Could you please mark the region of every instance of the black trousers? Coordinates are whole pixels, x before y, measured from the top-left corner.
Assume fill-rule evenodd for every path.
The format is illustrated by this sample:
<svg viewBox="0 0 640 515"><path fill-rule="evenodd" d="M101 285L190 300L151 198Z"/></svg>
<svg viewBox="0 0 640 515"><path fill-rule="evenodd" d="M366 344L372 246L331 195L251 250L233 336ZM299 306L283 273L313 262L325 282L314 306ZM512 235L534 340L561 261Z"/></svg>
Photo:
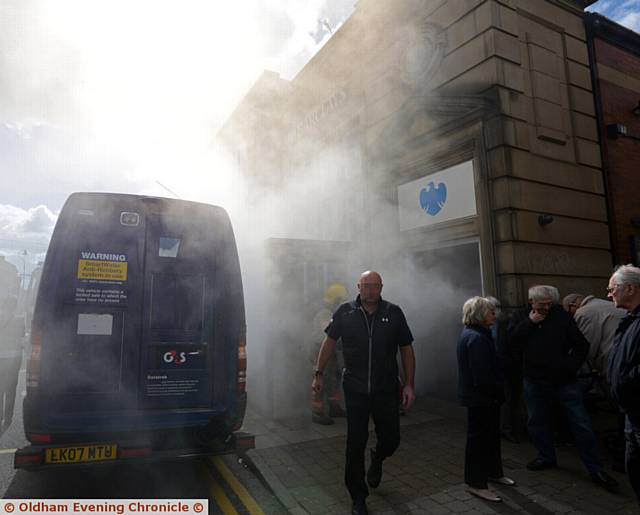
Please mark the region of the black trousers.
<svg viewBox="0 0 640 515"><path fill-rule="evenodd" d="M399 408L399 397L397 392L369 395L360 393L350 392L345 387L344 391L347 416L347 438L345 480L346 486L353 500L367 498L368 490L365 480L365 453L368 436L368 429L369 417L373 418L377 440L375 452L379 458L384 459L392 455L398 447L400 439Z"/></svg>
<svg viewBox="0 0 640 515"><path fill-rule="evenodd" d="M464 478L467 485L473 488L484 489L488 487L488 478L498 478L503 476L500 440L500 407L468 407L468 420Z"/></svg>
<svg viewBox="0 0 640 515"><path fill-rule="evenodd" d="M628 478L637 498L638 503L640 504L640 425L637 425L635 419L632 423L627 416L625 429L626 445L625 464Z"/></svg>
<svg viewBox="0 0 640 515"><path fill-rule="evenodd" d="M522 378L522 374L518 373L507 373L505 375L504 392L505 390L505 401L501 408L501 431L508 436L519 440L527 438L526 423L526 417L524 404Z"/></svg>

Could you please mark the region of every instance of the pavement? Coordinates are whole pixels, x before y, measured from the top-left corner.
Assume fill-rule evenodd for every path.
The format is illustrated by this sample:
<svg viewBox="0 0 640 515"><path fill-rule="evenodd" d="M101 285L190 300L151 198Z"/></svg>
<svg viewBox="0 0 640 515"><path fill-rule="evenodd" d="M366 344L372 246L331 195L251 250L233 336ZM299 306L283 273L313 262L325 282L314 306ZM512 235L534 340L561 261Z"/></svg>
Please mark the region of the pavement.
<svg viewBox="0 0 640 515"><path fill-rule="evenodd" d="M492 486L503 498L503 503L491 503L469 495L463 480L464 450L466 438L466 411L455 404L423 396L405 416L401 417L401 444L395 454L384 462L382 484L371 492L367 500L370 514L507 514L516 513L538 515L561 514L636 514L640 511L625 475L611 471L606 453L602 453L607 471L620 482L617 493L610 493L594 484L579 460L575 447L558 448L559 468L537 472L527 471L525 464L535 457L535 450L529 442L515 444L503 440L502 449L505 474L518 482L518 487ZM346 419L336 419L333 426L312 425L310 416L276 420L261 416L249 407L243 429L256 434L256 448L246 455L250 465L274 493L290 514L350 514L351 502L343 482L346 438ZM375 434L370 432L370 447L375 441Z"/></svg>

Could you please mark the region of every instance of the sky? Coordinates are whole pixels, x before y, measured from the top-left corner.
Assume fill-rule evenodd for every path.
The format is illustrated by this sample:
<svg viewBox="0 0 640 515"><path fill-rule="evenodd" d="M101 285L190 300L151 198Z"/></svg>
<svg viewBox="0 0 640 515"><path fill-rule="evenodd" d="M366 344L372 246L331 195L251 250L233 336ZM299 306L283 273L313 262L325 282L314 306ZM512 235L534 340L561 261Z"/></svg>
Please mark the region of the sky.
<svg viewBox="0 0 640 515"><path fill-rule="evenodd" d="M215 133L265 68L278 72L284 79L291 79L352 13L356 0L245 0L241 2L142 0L2 0L0 7L0 205L0 252L22 269L25 259L29 270L43 255L58 213L69 193L76 191L107 191L172 196L167 189L183 198L234 207L239 201L237 181L225 157L215 150Z"/></svg>
<svg viewBox="0 0 640 515"><path fill-rule="evenodd" d="M244 0L240 2L141 0L1 0L0 5L0 233L0 254L28 272L42 259L58 213L68 195L75 191L107 191L171 196L167 188L182 198L224 205L232 215L243 208L242 186L225 156L216 149L214 135L264 69L276 71L285 79L292 79L351 14L357 0ZM640 31L640 0L600 0L589 7L634 30Z"/></svg>
<svg viewBox="0 0 640 515"><path fill-rule="evenodd" d="M640 32L640 0L599 0L592 5L586 10L597 12L613 20L620 24L637 32Z"/></svg>

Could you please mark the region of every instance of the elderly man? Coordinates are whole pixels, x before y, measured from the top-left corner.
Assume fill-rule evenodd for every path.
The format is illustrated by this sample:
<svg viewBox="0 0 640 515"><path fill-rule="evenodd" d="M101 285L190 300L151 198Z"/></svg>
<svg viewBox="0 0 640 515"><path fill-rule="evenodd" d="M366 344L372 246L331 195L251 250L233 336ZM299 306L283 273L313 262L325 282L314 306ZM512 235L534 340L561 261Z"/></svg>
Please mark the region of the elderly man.
<svg viewBox="0 0 640 515"><path fill-rule="evenodd" d="M617 307L625 309L628 313L619 324L609 356L608 375L612 395L626 415L626 450L625 463L630 483L640 504L640 268L628 265L618 268L610 278L607 293Z"/></svg>
<svg viewBox="0 0 640 515"><path fill-rule="evenodd" d="M584 298L584 295L580 293L571 293L567 295L562 299L562 305L565 310L573 316L579 307Z"/></svg>
<svg viewBox="0 0 640 515"><path fill-rule="evenodd" d="M338 339L342 339L343 354L345 365L343 385L347 415L347 438L345 482L353 502L352 513L356 515L364 515L368 513L365 500L368 494L367 484L375 489L381 481L383 460L392 455L397 448L400 440L399 417L399 388L396 356L399 348L405 375L405 385L402 391L402 405L409 409L415 398L413 387L414 381L415 360L412 345L413 338L402 310L397 306L381 298L382 278L377 272L367 271L360 276L357 286L360 293L354 301L345 303L338 308L325 331L327 335L323 342L317 359L312 388L316 393L323 389L323 373ZM374 422L377 439L376 449L371 449L371 463L365 479L365 452L368 435L368 423L371 416Z"/></svg>
<svg viewBox="0 0 640 515"><path fill-rule="evenodd" d="M522 357L524 382L524 393L529 415L528 428L531 439L539 455L527 465L527 469L537 471L558 466L551 430L551 407L554 400L558 401L565 412L581 458L594 482L608 489L614 489L618 483L604 471L598 453L597 444L588 414L583 403L582 392L577 380L577 372L587 355L589 344L579 330L572 316L560 306L558 290L554 286L541 285L530 287L528 294L530 309L514 319L509 332L509 345L513 346Z"/></svg>
<svg viewBox="0 0 640 515"><path fill-rule="evenodd" d="M582 300L574 314L574 318L578 326L590 345L587 360L590 367L598 372L602 377L606 377L606 369L608 361L609 352L613 344L616 329L626 313L625 310L619 308L611 301L598 298L592 295L588 295Z"/></svg>

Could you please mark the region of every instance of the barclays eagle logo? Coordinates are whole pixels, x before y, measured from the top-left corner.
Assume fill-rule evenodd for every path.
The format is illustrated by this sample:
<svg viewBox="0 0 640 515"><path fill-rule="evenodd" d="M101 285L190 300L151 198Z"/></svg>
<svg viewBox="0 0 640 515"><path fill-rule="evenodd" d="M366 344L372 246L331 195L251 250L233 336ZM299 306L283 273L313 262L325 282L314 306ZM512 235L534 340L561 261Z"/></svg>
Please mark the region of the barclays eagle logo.
<svg viewBox="0 0 640 515"><path fill-rule="evenodd" d="M440 212L446 201L447 197L447 189L445 183L439 183L437 187L435 187L433 182L429 182L427 189L423 188L420 193L420 205L429 215L434 216Z"/></svg>

